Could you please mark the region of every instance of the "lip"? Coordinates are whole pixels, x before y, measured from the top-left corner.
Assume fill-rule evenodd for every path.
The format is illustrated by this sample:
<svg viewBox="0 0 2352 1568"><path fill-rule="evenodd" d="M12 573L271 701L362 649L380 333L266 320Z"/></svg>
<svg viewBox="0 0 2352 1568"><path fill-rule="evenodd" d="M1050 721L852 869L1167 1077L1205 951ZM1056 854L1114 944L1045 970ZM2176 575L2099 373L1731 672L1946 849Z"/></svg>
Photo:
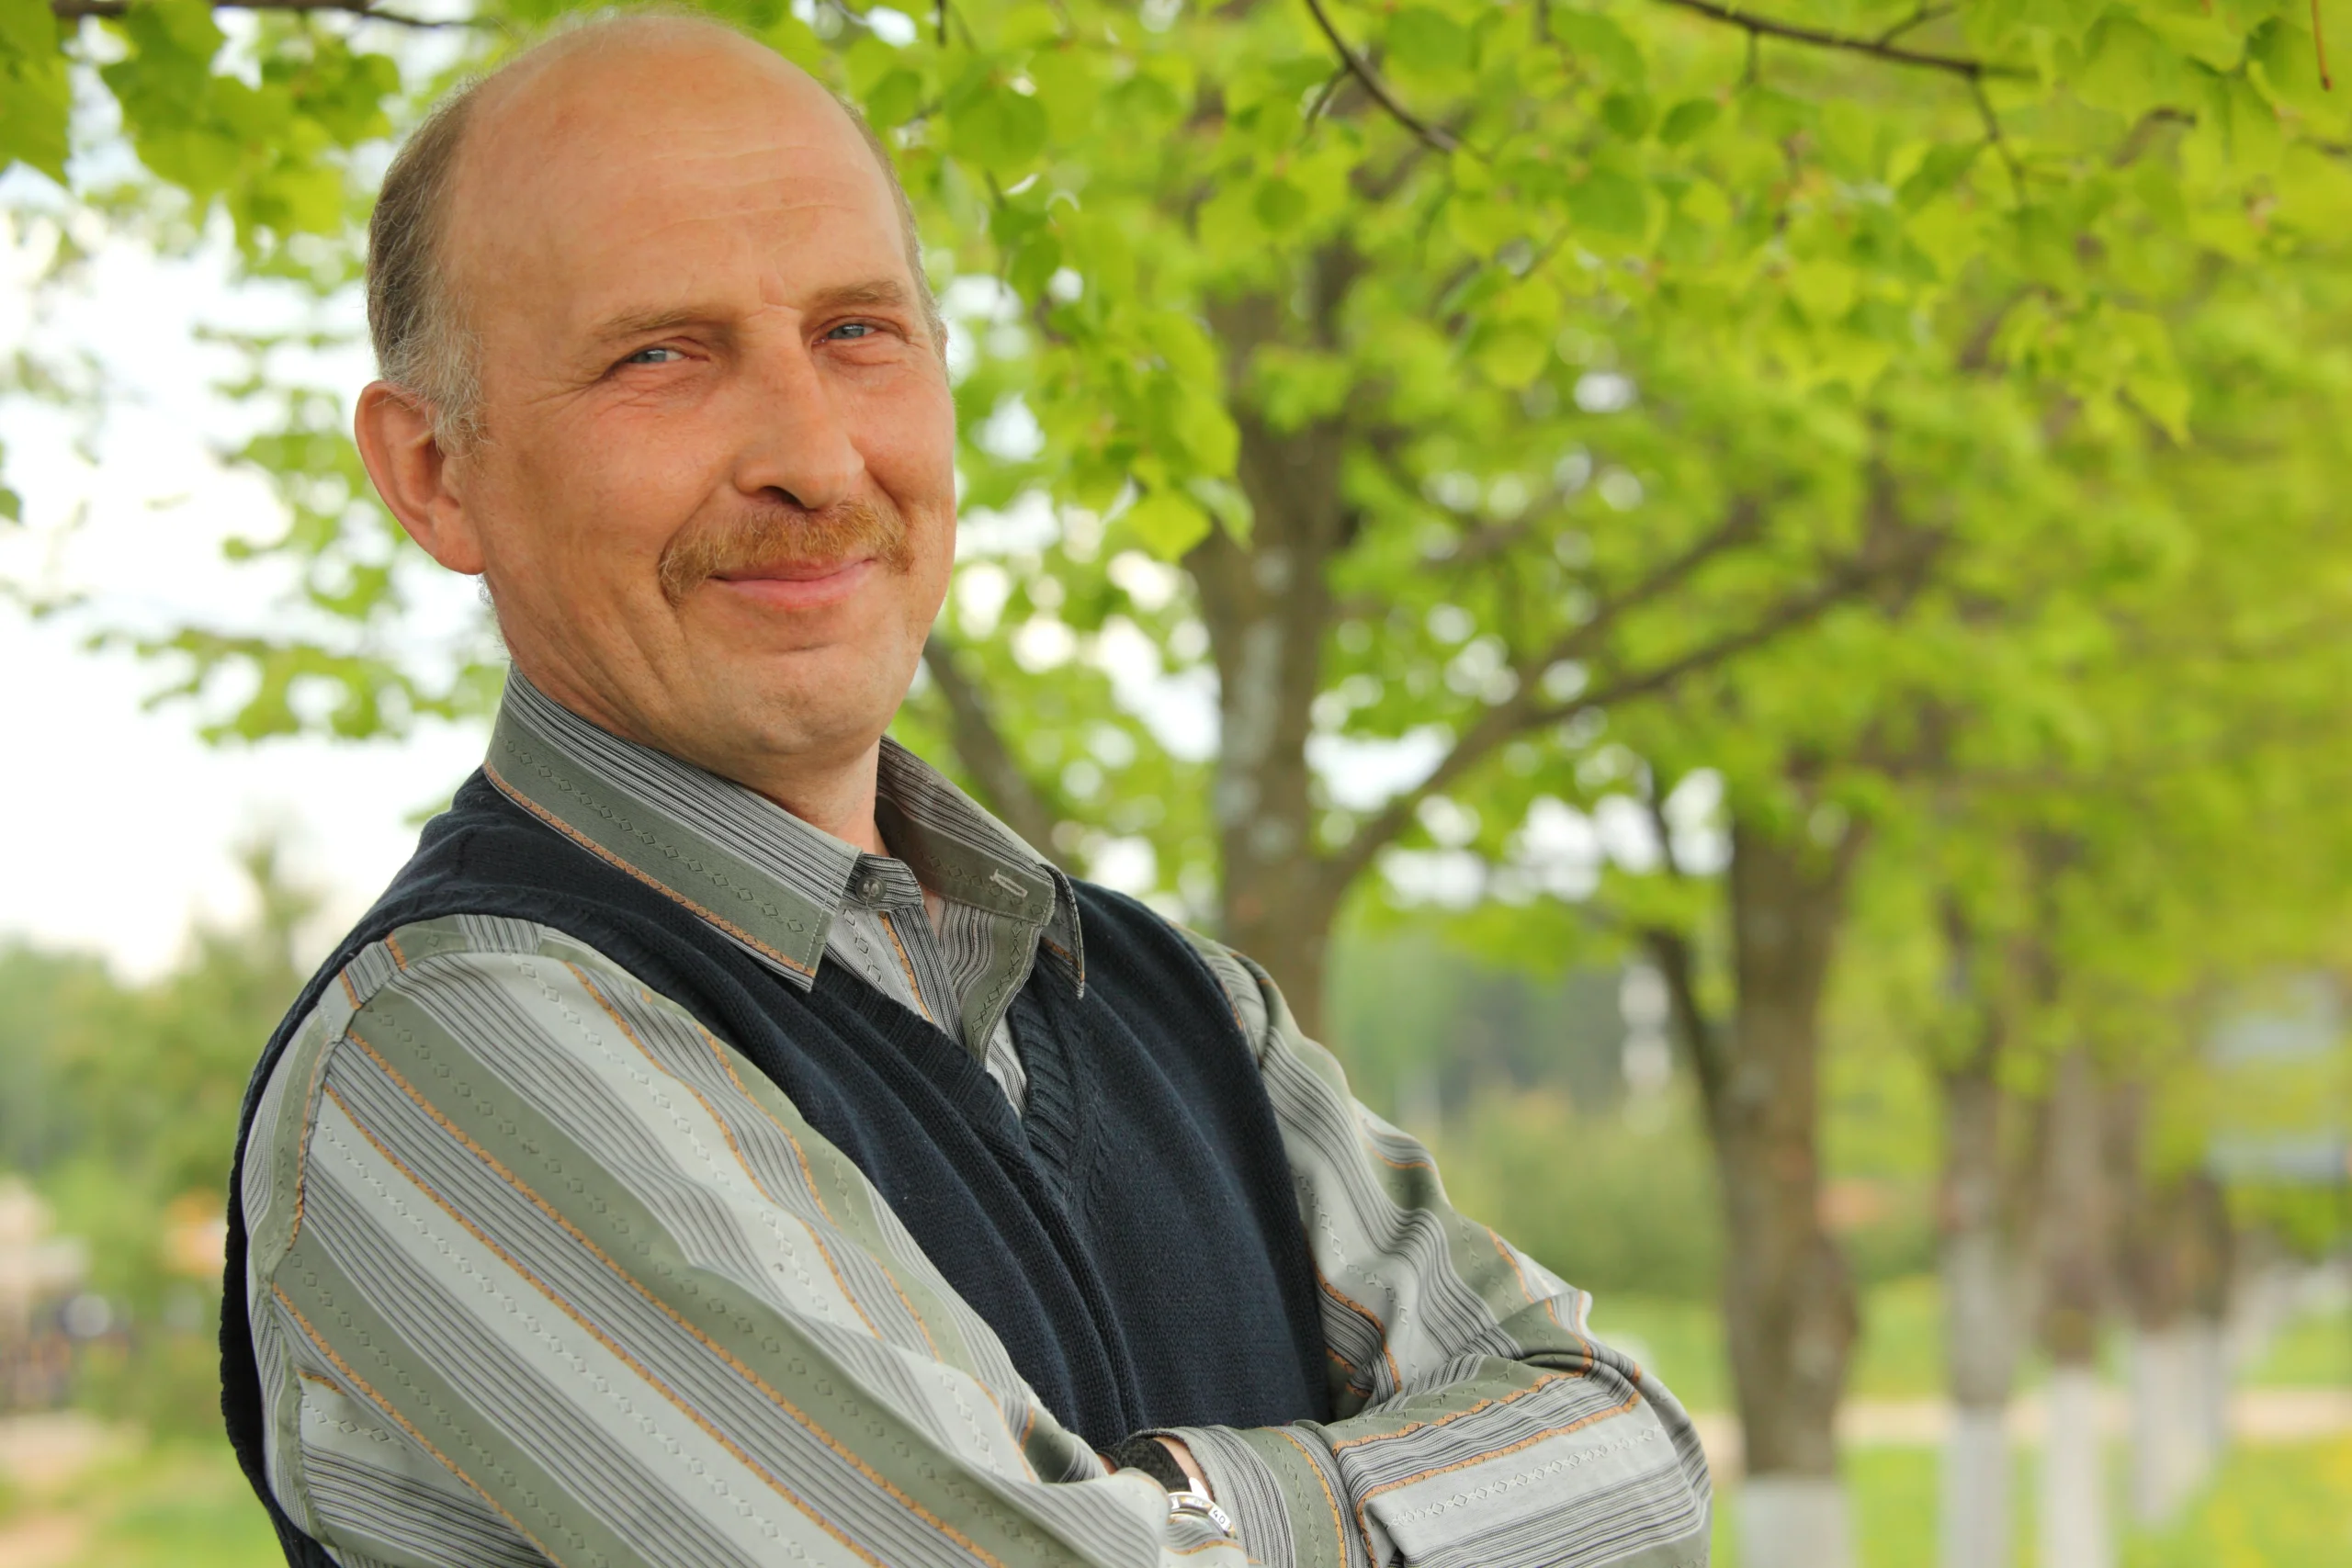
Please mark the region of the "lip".
<svg viewBox="0 0 2352 1568"><path fill-rule="evenodd" d="M778 563L709 580L715 586L763 608L791 612L821 608L847 598L861 586L876 564L871 557L828 563L791 562Z"/></svg>

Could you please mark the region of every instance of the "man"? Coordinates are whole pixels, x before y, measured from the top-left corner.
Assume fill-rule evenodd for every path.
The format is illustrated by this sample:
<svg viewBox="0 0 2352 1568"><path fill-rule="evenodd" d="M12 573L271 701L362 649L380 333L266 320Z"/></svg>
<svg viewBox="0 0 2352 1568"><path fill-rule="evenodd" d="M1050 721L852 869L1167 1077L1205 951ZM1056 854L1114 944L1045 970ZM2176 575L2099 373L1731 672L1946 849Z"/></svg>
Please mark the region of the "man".
<svg viewBox="0 0 2352 1568"><path fill-rule="evenodd" d="M563 34L443 107L394 162L371 230L370 317L383 375L359 400L356 439L385 502L438 562L485 581L514 664L487 761L292 1011L255 1073L232 1190L224 1408L292 1562L311 1564L1265 1564L1703 1562L1708 1478L1689 1420L1664 1391L1582 1332L1587 1299L1448 1205L1424 1151L1363 1111L1249 960L1059 872L884 735L944 595L954 543L953 404L909 211L877 145L816 83L759 46L707 22L638 17Z"/></svg>

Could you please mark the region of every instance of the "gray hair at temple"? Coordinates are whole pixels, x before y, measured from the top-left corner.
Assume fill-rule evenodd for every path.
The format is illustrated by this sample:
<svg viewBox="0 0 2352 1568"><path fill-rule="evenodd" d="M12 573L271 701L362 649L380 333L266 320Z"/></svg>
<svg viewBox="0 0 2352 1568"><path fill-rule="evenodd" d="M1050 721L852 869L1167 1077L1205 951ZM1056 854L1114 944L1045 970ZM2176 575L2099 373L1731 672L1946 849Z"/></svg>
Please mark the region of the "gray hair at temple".
<svg viewBox="0 0 2352 1568"><path fill-rule="evenodd" d="M367 277L368 318L380 377L428 406L436 437L448 450L461 450L481 435L477 337L451 285L444 250L453 175L473 110L485 90L519 70L572 52L615 45L647 30L747 36L718 20L692 12L641 8L599 16L565 26L487 74L466 83L438 103L390 164L369 225ZM835 97L863 136L890 186L900 224L906 262L935 345L944 355L947 333L923 266L914 211L886 148L856 107Z"/></svg>

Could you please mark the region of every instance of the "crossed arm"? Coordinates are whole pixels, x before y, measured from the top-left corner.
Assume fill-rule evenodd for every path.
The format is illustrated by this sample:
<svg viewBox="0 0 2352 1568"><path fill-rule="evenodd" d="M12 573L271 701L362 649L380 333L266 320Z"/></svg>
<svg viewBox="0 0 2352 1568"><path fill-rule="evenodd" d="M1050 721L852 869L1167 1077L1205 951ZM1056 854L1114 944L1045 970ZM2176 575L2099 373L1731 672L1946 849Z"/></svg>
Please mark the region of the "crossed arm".
<svg viewBox="0 0 2352 1568"><path fill-rule="evenodd" d="M394 1563L739 1564L1225 1564L1567 1563L1704 1562L1707 1474L1686 1416L1664 1391L1582 1332L1585 1298L1449 1207L1425 1152L1349 1100L1336 1062L1301 1037L1263 975L1204 944L1253 1039L1281 1121L1318 1272L1339 1419L1328 1425L1175 1431L1239 1528L1241 1551L1193 1520L1167 1518L1158 1485L1134 1471L1114 1473L1037 1404L988 1327L951 1291L859 1172L729 1047L594 953L544 927L466 917L408 928L357 958L278 1066L247 1145L250 1308L265 1395L270 1483L288 1513L352 1568Z"/></svg>

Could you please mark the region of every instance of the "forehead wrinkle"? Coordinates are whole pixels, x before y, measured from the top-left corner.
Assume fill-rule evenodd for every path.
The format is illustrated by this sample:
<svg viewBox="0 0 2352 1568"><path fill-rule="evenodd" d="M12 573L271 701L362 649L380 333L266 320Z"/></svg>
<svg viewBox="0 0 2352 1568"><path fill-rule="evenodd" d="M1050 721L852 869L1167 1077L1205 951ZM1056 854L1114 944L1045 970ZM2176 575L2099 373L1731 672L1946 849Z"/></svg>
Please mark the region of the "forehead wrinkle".
<svg viewBox="0 0 2352 1568"><path fill-rule="evenodd" d="M630 148L600 164L600 197L548 214L533 213L526 191L514 192L523 200L503 203L483 235L496 248L568 251L585 243L650 242L679 231L744 220L779 220L808 213L851 212L875 221L877 240L900 248L897 208L880 171L873 169L864 148L835 149L816 139L791 139L755 148L707 152ZM857 162L846 169L827 163L823 153L852 152ZM596 152L576 141L566 149L567 161ZM780 167L795 152L814 154ZM546 222L514 221L543 215ZM488 198L493 191L464 192ZM536 174L552 173L544 164Z"/></svg>
<svg viewBox="0 0 2352 1568"><path fill-rule="evenodd" d="M831 280L785 281L783 265L806 235L820 226L853 220L868 234L866 266L902 274L906 266L895 212L878 193L863 192L854 182L830 180L815 190L797 181L787 196L780 180L739 183L731 192L698 188L672 201L617 199L589 214L573 209L534 222L520 213L475 232L477 260L492 266L502 262L559 285L562 293L575 295L565 313L577 322L605 315L595 300L597 258L658 255L682 293L704 300L730 292L723 273L735 264L749 263L763 303L783 303L808 294L810 281L824 289ZM895 277L890 281L903 301L911 292Z"/></svg>

